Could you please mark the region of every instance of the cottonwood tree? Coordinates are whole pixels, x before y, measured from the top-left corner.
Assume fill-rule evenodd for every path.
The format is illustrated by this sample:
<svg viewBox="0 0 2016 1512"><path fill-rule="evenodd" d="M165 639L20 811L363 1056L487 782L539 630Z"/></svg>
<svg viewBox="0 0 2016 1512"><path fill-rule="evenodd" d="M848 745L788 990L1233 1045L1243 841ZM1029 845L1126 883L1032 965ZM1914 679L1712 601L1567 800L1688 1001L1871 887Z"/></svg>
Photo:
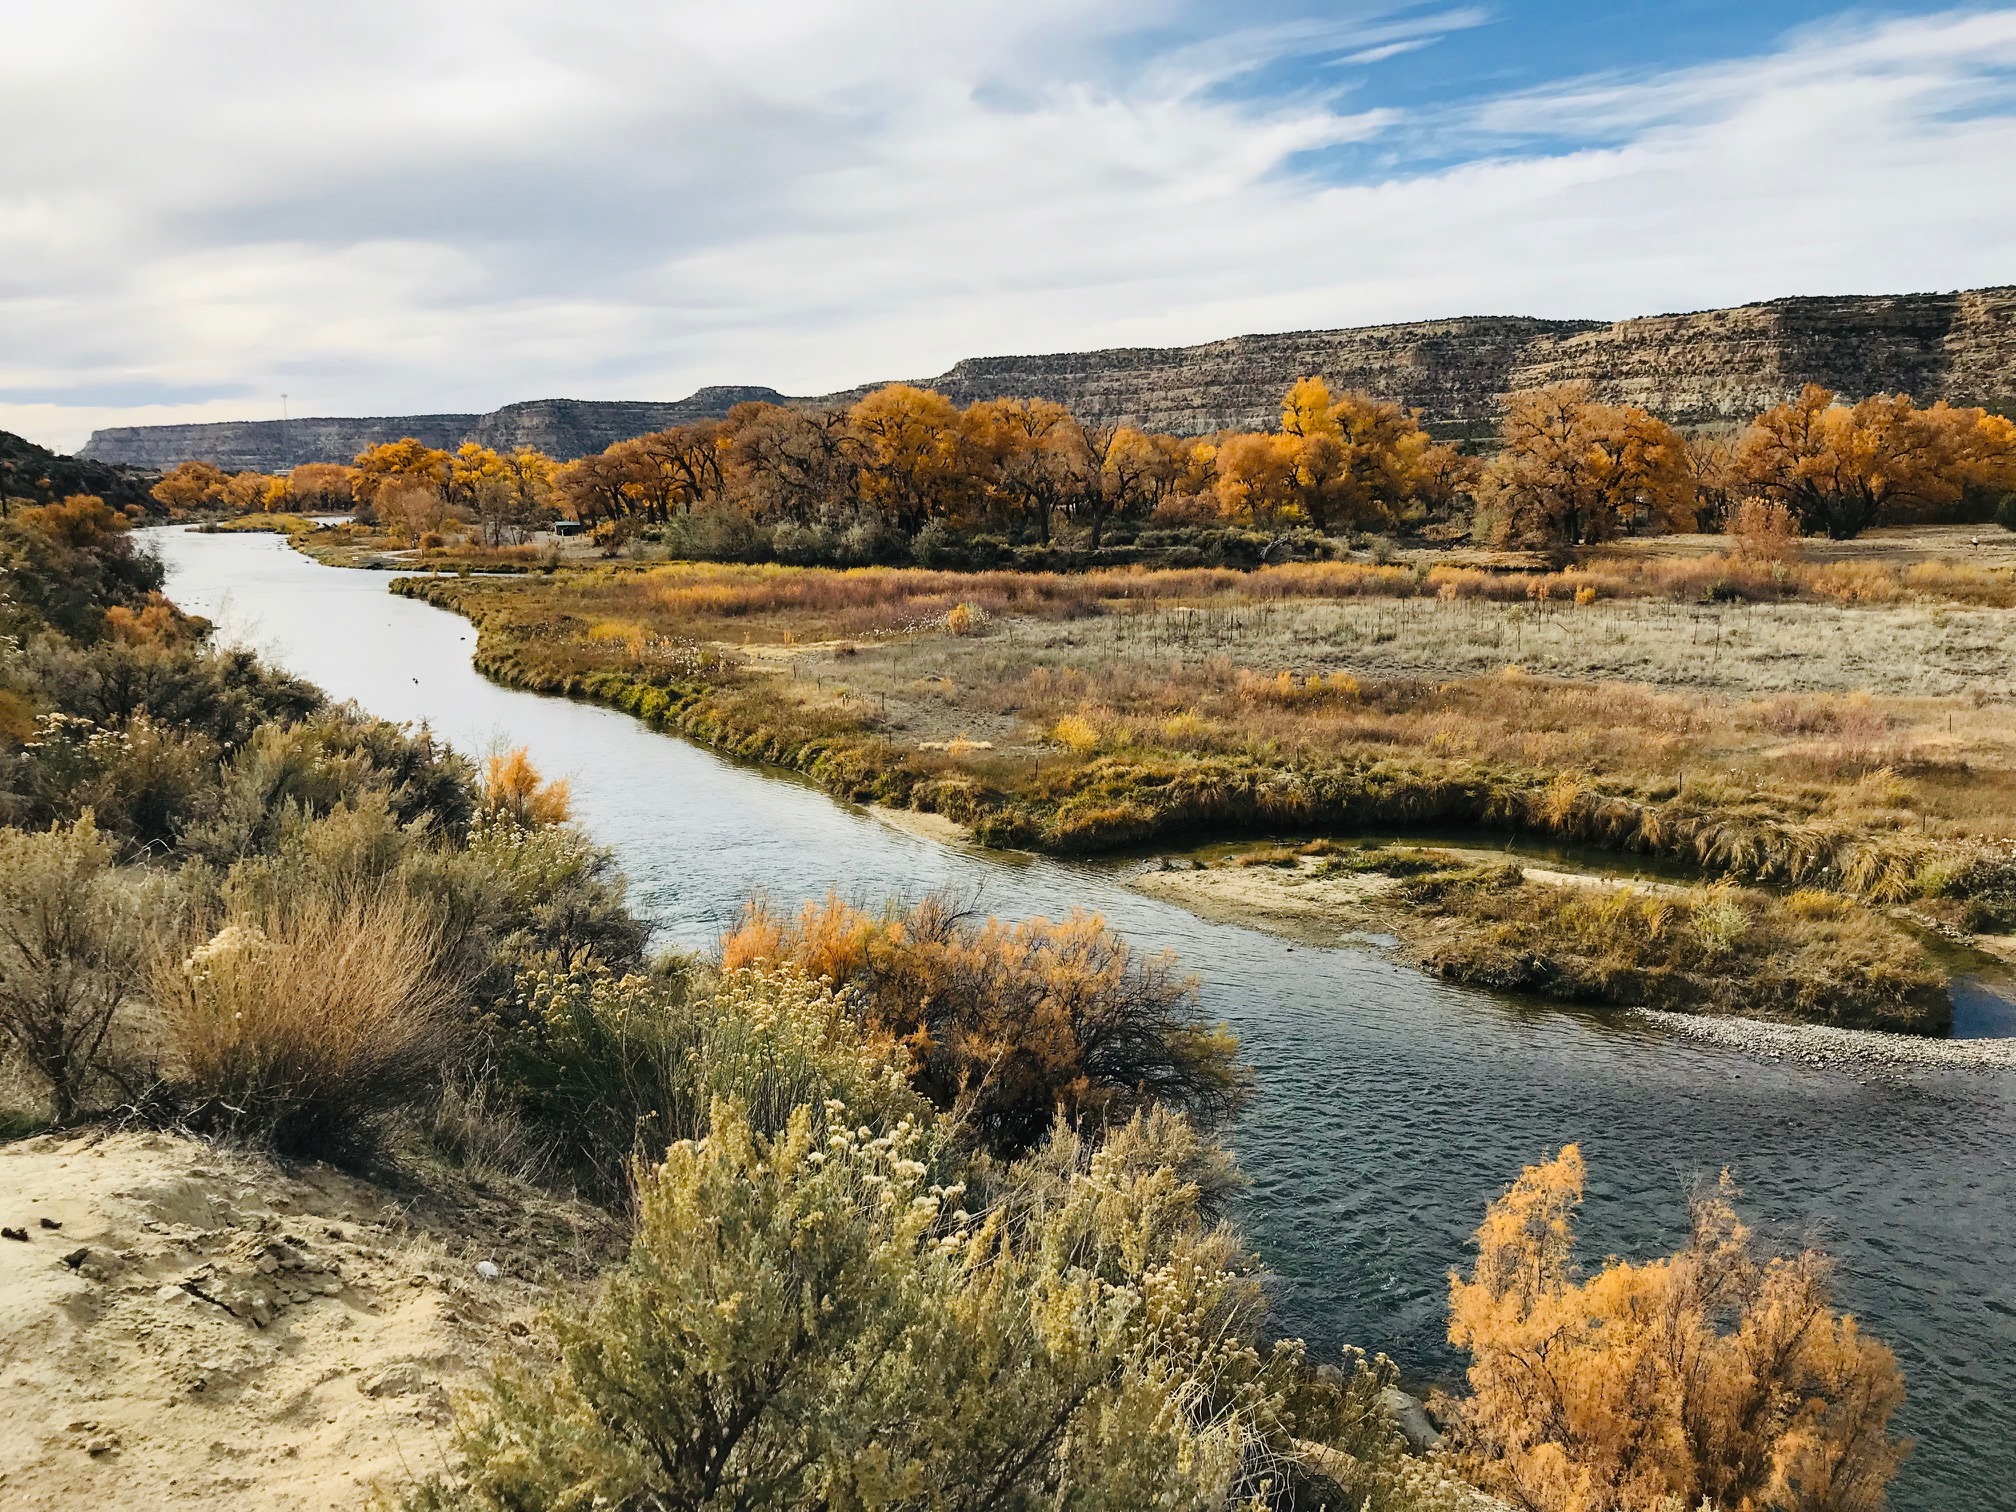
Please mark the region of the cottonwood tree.
<svg viewBox="0 0 2016 1512"><path fill-rule="evenodd" d="M394 485L417 485L441 491L447 486L450 475L450 457L447 452L428 447L416 439L409 437L369 447L357 455L353 464L356 475L353 486L356 496L361 503L375 506L384 490Z"/></svg>
<svg viewBox="0 0 2016 1512"><path fill-rule="evenodd" d="M1973 487L2003 492L2016 488L2016 423L1978 409L1954 409L1941 402L1921 410L1904 394L1872 396L1848 407L1822 386L1808 385L1795 400L1766 412L1751 426L1738 447L1733 467L1745 486L1790 508L1806 533L1823 532L1833 539L1852 539L1881 518L1904 518L1957 504Z"/></svg>
<svg viewBox="0 0 2016 1512"><path fill-rule="evenodd" d="M849 439L847 411L840 409L812 411L751 401L733 408L724 425L728 471L737 498L762 519L786 519L807 525L827 516L853 512L856 506L858 465Z"/></svg>
<svg viewBox="0 0 2016 1512"><path fill-rule="evenodd" d="M1736 1214L1730 1178L1693 1203L1690 1241L1674 1256L1641 1264L1612 1259L1585 1280L1577 1269L1575 1223L1586 1179L1580 1151L1571 1144L1553 1161L1529 1169L1489 1210L1476 1235L1478 1258L1469 1279L1451 1274L1450 1340L1473 1357L1458 1437L1470 1470L1483 1486L1529 1512L1664 1512L1673 1507L1768 1508L1789 1512L1877 1512L1905 1449L1886 1429L1904 1391L1894 1355L1830 1305L1830 1264L1816 1252L1765 1258Z"/></svg>
<svg viewBox="0 0 2016 1512"><path fill-rule="evenodd" d="M1216 496L1228 516L1256 524L1307 523L1322 531L1351 527L1378 527L1392 524L1411 504L1446 505L1465 476L1468 463L1451 447L1437 445L1420 426L1417 417L1395 405L1353 392L1334 399L1321 377L1305 377L1291 386L1283 401L1279 433L1242 433L1224 437L1216 449Z"/></svg>
<svg viewBox="0 0 2016 1512"><path fill-rule="evenodd" d="M879 389L857 402L847 415L858 458L858 485L863 500L883 512L899 529L914 536L930 519L952 517L970 497L974 478L957 407L943 395L899 383Z"/></svg>
<svg viewBox="0 0 2016 1512"><path fill-rule="evenodd" d="M1685 444L1674 428L1639 408L1598 403L1587 381L1551 385L1510 395L1501 427L1501 449L1484 471L1480 498L1496 516L1500 544L1553 551L1606 541L1642 522L1674 529L1694 528L1695 484Z"/></svg>
<svg viewBox="0 0 2016 1512"><path fill-rule="evenodd" d="M152 497L174 513L192 512L217 506L222 501L229 475L209 461L192 461L182 462L169 471L151 490Z"/></svg>
<svg viewBox="0 0 2016 1512"><path fill-rule="evenodd" d="M309 463L294 467L285 478L289 507L312 512L349 511L356 502L354 469L339 464Z"/></svg>
<svg viewBox="0 0 2016 1512"><path fill-rule="evenodd" d="M631 513L635 475L631 457L613 446L601 453L590 454L559 466L554 477L554 488L578 521L591 526L600 520L615 521Z"/></svg>
<svg viewBox="0 0 2016 1512"><path fill-rule="evenodd" d="M986 473L986 486L1001 512L1014 522L1034 525L1039 541L1049 543L1053 517L1068 504L1073 489L1072 452L1084 443L1071 414L1063 405L1041 399L998 399L978 402L968 408L963 418Z"/></svg>
<svg viewBox="0 0 2016 1512"><path fill-rule="evenodd" d="M252 470L232 474L223 487L222 503L242 513L272 512L287 507L288 487L286 480Z"/></svg>

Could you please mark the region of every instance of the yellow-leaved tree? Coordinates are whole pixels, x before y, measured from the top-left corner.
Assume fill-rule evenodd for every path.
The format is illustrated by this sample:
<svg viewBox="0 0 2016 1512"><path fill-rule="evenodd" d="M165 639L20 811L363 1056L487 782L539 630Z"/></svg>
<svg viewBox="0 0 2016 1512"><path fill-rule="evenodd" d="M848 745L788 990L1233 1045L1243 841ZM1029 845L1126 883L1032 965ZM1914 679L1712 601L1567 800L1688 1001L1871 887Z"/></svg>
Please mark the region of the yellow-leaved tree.
<svg viewBox="0 0 2016 1512"><path fill-rule="evenodd" d="M1735 453L1734 470L1747 487L1791 510L1804 530L1847 540L1881 519L1897 520L1958 504L1972 489L2003 496L2016 489L2016 422L1978 409L1957 409L1940 402L1921 410L1904 394L1870 396L1850 407L1819 385L1808 385L1795 400L1764 413L1748 430Z"/></svg>
<svg viewBox="0 0 2016 1512"><path fill-rule="evenodd" d="M1457 1440L1477 1483L1529 1512L1664 1512L1705 1506L1735 1512L1876 1512L1907 1446L1888 1434L1889 1419L1904 1396L1894 1354L1830 1306L1830 1264L1821 1253L1761 1257L1733 1205L1737 1192L1726 1171L1717 1189L1693 1202L1690 1240L1676 1255L1638 1265L1613 1258L1586 1280L1577 1272L1575 1223L1584 1189L1584 1160L1572 1144L1553 1161L1528 1169L1490 1209L1476 1236L1479 1255L1469 1280L1452 1273L1450 1340L1473 1356Z"/></svg>
<svg viewBox="0 0 2016 1512"><path fill-rule="evenodd" d="M1468 464L1454 448L1435 444L1413 414L1391 403L1351 392L1335 399L1322 378L1312 376L1299 379L1284 396L1279 434L1249 433L1225 437L1217 456L1217 498L1225 515L1253 524L1307 523L1322 531L1346 528L1380 528L1394 523L1410 504L1443 505L1468 478Z"/></svg>
<svg viewBox="0 0 2016 1512"><path fill-rule="evenodd" d="M445 487L449 477L450 461L448 453L429 447L414 438L408 437L369 447L355 457L353 487L356 498L362 503L375 504L384 491L402 485L419 485L438 491Z"/></svg>
<svg viewBox="0 0 2016 1512"><path fill-rule="evenodd" d="M1494 516L1500 544L1556 551L1605 541L1641 523L1691 531L1695 524L1696 480L1684 440L1671 426L1639 408L1599 403L1587 381L1555 384L1510 395L1501 428L1501 449L1484 471L1482 501Z"/></svg>

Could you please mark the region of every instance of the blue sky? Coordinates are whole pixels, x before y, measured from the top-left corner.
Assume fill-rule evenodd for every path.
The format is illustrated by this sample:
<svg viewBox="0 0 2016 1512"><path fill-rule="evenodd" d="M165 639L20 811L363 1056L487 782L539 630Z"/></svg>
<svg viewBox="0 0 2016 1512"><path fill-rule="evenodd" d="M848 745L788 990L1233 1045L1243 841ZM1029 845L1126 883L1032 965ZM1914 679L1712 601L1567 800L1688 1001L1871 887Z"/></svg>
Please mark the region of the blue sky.
<svg viewBox="0 0 2016 1512"><path fill-rule="evenodd" d="M0 134L0 425L67 449L100 424L276 415L284 391L295 414L479 410L531 396L674 397L708 382L758 382L812 394L880 377L927 376L965 355L1207 340L1228 334L1489 312L1612 318L1801 293L1867 292L2015 282L2016 5L1764 3L1214 3L1174 0L349 0L337 7L276 7L264 0L0 0Z"/></svg>

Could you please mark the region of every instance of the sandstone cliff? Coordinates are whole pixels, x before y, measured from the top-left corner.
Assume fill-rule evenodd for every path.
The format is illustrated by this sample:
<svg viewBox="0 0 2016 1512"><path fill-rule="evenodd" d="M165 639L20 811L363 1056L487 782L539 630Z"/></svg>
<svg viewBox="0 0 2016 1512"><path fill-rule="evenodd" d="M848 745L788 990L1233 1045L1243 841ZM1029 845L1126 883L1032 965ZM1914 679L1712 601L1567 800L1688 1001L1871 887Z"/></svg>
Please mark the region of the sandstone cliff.
<svg viewBox="0 0 2016 1512"><path fill-rule="evenodd" d="M1125 348L1091 352L968 359L924 383L963 404L992 397L1041 397L1061 402L1089 421L1119 421L1185 434L1273 424L1282 392L1298 376L1321 373L1335 390L1360 389L1418 410L1444 436L1486 432L1506 392L1562 379L1588 379L1605 398L1639 404L1680 424L1706 426L1739 423L1815 381L1849 397L1902 390L1919 399L2016 409L2016 286L1956 293L1780 299L1731 309L1640 318L1613 323L1484 317L1238 337L1185 348ZM490 414L134 427L98 431L79 456L150 468L198 456L231 468L277 468L305 461L347 460L366 445L407 434L444 448L472 438L497 447L530 445L567 459L652 429L721 415L743 399L812 404L844 402L867 390L794 400L764 388L708 388L672 404L545 400L511 405Z"/></svg>
<svg viewBox="0 0 2016 1512"><path fill-rule="evenodd" d="M614 402L555 399L514 403L491 413L349 418L333 417L112 428L97 430L78 454L82 458L161 470L189 459L208 460L228 470L276 471L306 462L346 462L371 445L411 436L430 446L450 450L471 439L500 450L531 446L565 460L601 450L618 440L683 423L723 417L734 404L749 400L785 401L775 390L758 387L707 387L684 400L665 402Z"/></svg>
<svg viewBox="0 0 2016 1512"><path fill-rule="evenodd" d="M1275 424L1281 395L1296 376L1321 374L1334 390L1357 389L1418 409L1435 430L1458 433L1490 427L1505 393L1550 382L1586 378L1609 400L1636 403L1677 423L1695 426L1742 422L1814 381L1850 397L1903 390L1921 401L2016 406L2016 287L1953 294L1783 299L1731 309L1633 319L1612 324L1485 317L1237 338L1198 346L966 360L927 384L963 403L1004 395L1052 398L1087 418L1128 422L1180 434Z"/></svg>

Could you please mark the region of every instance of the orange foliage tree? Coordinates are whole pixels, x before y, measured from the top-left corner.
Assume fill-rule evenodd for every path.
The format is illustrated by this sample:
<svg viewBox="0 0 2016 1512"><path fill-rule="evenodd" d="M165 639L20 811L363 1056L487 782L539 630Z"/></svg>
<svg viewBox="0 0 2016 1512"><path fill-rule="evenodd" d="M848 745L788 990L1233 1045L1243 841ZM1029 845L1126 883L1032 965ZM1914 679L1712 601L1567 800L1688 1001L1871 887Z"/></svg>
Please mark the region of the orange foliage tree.
<svg viewBox="0 0 2016 1512"><path fill-rule="evenodd" d="M1468 464L1453 447L1435 444L1413 415L1396 405L1353 392L1335 399L1320 376L1300 378L1284 396L1279 433L1235 433L1221 439L1216 452L1216 493L1223 512L1250 524L1306 523L1324 531L1346 528L1381 528L1395 523L1410 504L1445 505L1467 478Z"/></svg>
<svg viewBox="0 0 2016 1512"><path fill-rule="evenodd" d="M1676 1255L1640 1265L1613 1259L1586 1281L1576 1272L1575 1221L1583 1195L1584 1167L1578 1148L1569 1145L1553 1162L1530 1168L1490 1209L1476 1236L1479 1254L1470 1280L1452 1274L1450 1340L1473 1356L1458 1437L1477 1482L1528 1512L1656 1512L1707 1505L1734 1512L1876 1512L1906 1448L1886 1431L1904 1388L1893 1354L1829 1305L1829 1262L1816 1252L1762 1259L1734 1208L1735 1189L1725 1172L1718 1190L1693 1202L1691 1239Z"/></svg>
<svg viewBox="0 0 2016 1512"><path fill-rule="evenodd" d="M1606 541L1643 520L1672 529L1694 528L1695 479L1685 443L1674 428L1639 408L1598 403L1588 382L1559 383L1510 395L1501 427L1501 449L1484 471L1481 498L1496 516L1500 544L1551 550Z"/></svg>
<svg viewBox="0 0 2016 1512"><path fill-rule="evenodd" d="M1139 961L1098 917L1077 913L1062 921L976 922L931 899L905 912L870 914L829 897L825 904L808 903L794 920L756 903L722 947L722 969L787 962L847 993L872 1032L898 1038L910 1054L913 1085L941 1108L955 1110L982 1145L1002 1154L1019 1154L1035 1145L1058 1119L1120 1123L1148 1104L1173 1105L1208 1127L1237 1107L1246 1087L1231 1034L1196 1018L1195 982L1176 976L1168 958Z"/></svg>
<svg viewBox="0 0 2016 1512"><path fill-rule="evenodd" d="M369 447L354 458L355 477L353 486L358 502L375 505L384 490L395 485L422 486L439 491L447 486L450 474L450 454L427 446L412 437Z"/></svg>
<svg viewBox="0 0 2016 1512"><path fill-rule="evenodd" d="M1076 521L1095 550L1114 521L1144 519L1167 507L1166 520L1213 524L1226 519L1261 528L1311 523L1321 529L1391 524L1416 506L1445 507L1468 483L1473 465L1454 448L1435 444L1411 413L1358 394L1334 399L1318 378L1299 382L1284 404L1282 431L1199 439L1155 434L1119 421L1087 421L1050 400L1006 398L978 401L962 410L943 394L902 384L884 386L843 409L814 410L756 402L738 405L724 418L625 440L559 468L553 481L559 498L582 523L649 521L728 510L752 523L824 530L829 541L863 525L869 538L913 537L930 524L1050 544L1057 520Z"/></svg>
<svg viewBox="0 0 2016 1512"><path fill-rule="evenodd" d="M294 467L285 478L290 506L303 511L320 513L345 512L354 507L356 496L354 491L355 475L353 468L339 464L309 463Z"/></svg>
<svg viewBox="0 0 2016 1512"><path fill-rule="evenodd" d="M1904 394L1871 396L1852 406L1840 404L1830 390L1809 384L1795 400L1766 412L1748 429L1737 451L1733 468L1747 487L1790 508L1806 532L1823 532L1833 539L1852 539L1882 517L1894 519L1954 505L1971 489L2016 491L2016 422L1976 409L1954 409L1941 402L1921 410Z"/></svg>
<svg viewBox="0 0 2016 1512"><path fill-rule="evenodd" d="M245 470L231 475L224 485L222 502L241 513L273 512L287 508L289 490L287 480L252 470Z"/></svg>
<svg viewBox="0 0 2016 1512"><path fill-rule="evenodd" d="M223 500L227 477L223 470L206 461L185 461L168 471L151 490L152 497L175 514L197 511L217 507Z"/></svg>
<svg viewBox="0 0 2016 1512"><path fill-rule="evenodd" d="M881 509L898 528L913 535L931 519L952 517L970 497L972 479L959 412L951 400L935 392L897 383L872 392L854 405L847 416L857 449L859 487L864 501Z"/></svg>

